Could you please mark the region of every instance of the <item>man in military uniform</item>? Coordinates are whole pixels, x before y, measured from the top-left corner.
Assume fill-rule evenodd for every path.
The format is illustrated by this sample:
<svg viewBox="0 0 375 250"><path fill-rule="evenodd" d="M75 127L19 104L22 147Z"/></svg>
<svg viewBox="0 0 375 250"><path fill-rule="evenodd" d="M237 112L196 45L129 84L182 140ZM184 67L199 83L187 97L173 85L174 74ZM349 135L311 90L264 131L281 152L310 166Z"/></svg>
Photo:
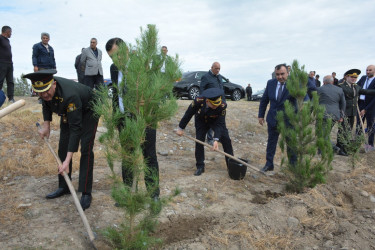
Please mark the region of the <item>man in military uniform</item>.
<svg viewBox="0 0 375 250"><path fill-rule="evenodd" d="M196 139L203 141L205 140L205 136L208 130L212 128L214 132L213 142L213 150L218 149L218 141L222 142L224 152L233 155L233 149L225 121L227 103L223 99L222 101L223 90L216 88L210 88L205 91L191 103L180 122L176 133L180 136L184 135L184 130L194 114L195 116ZM195 153L197 170L195 171L194 175L199 176L204 172L204 146L198 143L196 143ZM228 165L228 157L226 157L226 162Z"/></svg>
<svg viewBox="0 0 375 250"><path fill-rule="evenodd" d="M71 177L73 152L77 152L80 141L81 143L81 157L80 162L79 185L78 191L82 193L80 204L84 210L90 207L92 197L91 196L93 177L93 167L94 159L93 148L98 121L98 117L95 116L90 103L93 99L93 92L89 87L64 78L52 76L58 71L52 69L48 69L25 75L24 77L31 80L33 89L39 96L42 99L44 124L38 132L42 138L50 136L50 124L52 120L52 113L57 113L60 117L60 134L58 155L62 162L62 166L58 166L59 172L58 178L59 180L59 186L57 190L47 195L46 199L53 199L69 193L68 187L61 173L67 171L70 179Z"/></svg>
<svg viewBox="0 0 375 250"><path fill-rule="evenodd" d="M352 130L354 123L354 119L357 115L358 111L357 112L358 95L375 95L375 90L363 89L358 85L356 83L357 79L361 72L359 69L352 69L347 71L344 75L345 81L339 84L338 86L341 87L344 93L346 102L345 115L347 119L347 125L345 121L342 124L342 129L338 129L337 141L337 145L340 149L339 154L344 156L348 156L347 155L344 145L343 138L344 133L348 133Z"/></svg>

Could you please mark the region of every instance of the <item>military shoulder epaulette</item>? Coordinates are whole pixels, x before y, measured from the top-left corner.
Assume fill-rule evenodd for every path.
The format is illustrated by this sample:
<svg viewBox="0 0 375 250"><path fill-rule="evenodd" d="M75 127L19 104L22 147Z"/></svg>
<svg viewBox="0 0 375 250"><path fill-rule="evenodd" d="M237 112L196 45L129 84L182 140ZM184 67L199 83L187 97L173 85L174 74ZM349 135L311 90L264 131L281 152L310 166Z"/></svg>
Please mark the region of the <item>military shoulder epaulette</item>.
<svg viewBox="0 0 375 250"><path fill-rule="evenodd" d="M197 102L203 102L204 100L204 98L198 97L196 99Z"/></svg>

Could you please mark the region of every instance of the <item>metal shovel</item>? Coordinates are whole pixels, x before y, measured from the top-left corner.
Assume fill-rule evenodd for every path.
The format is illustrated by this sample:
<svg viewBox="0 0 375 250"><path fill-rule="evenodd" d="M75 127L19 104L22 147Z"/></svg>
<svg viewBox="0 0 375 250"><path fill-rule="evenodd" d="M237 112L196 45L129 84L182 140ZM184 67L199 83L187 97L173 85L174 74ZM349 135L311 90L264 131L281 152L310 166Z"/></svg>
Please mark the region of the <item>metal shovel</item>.
<svg viewBox="0 0 375 250"><path fill-rule="evenodd" d="M265 174L257 168L249 164L243 160L236 158L235 157L220 150L215 150L215 151L228 157L230 160L228 163L228 173L231 179L238 180L243 179L246 173L246 167L250 168L255 171L261 173ZM185 137L203 145L207 147L212 148L212 146L208 144L190 136L183 134ZM241 164L235 164L234 161L239 163Z"/></svg>

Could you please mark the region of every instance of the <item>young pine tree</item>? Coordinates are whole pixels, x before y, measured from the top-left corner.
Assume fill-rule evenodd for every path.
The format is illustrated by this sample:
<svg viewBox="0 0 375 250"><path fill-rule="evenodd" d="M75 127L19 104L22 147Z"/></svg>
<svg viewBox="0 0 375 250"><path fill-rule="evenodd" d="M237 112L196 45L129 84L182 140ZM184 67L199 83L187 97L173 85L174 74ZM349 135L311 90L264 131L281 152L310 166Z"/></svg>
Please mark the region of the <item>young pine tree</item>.
<svg viewBox="0 0 375 250"><path fill-rule="evenodd" d="M112 108L112 101L108 97L107 90L98 91L98 100L95 106L96 113L102 117L107 131L99 139L101 143L105 145L108 164L111 169L114 182L112 190L112 196L116 202L125 212L124 222L117 228L111 227L104 232L115 248L125 249L147 249L159 241L149 236L149 232L153 230L156 224L155 216L160 212L161 202L153 199L153 195L158 188L158 174L153 175L155 186L147 185L146 189L139 186L142 177L147 173L153 172L148 165L147 159L143 158L142 147L145 141L146 128L156 129L159 122L168 119L176 113L178 107L175 98L172 93L173 83L181 76L180 65L177 55L173 57L162 54L158 44L157 30L155 25L148 25L146 30L141 29L141 36L137 39L135 45L124 43L120 45L116 53L111 56L115 64L123 76L123 81L119 83L116 91L121 98L125 109L124 113L117 108ZM117 177L114 168L114 161L121 161L123 165L133 176L133 182L131 186L124 185L121 178ZM120 123L124 125L120 132L116 129ZM165 64L165 72L160 71Z"/></svg>
<svg viewBox="0 0 375 250"><path fill-rule="evenodd" d="M330 137L331 119L324 119L324 107L319 105L319 99L315 90L311 101L304 102L307 90L307 82L308 78L307 74L304 70L304 65L300 68L298 62L294 60L290 74L286 86L291 96L295 99L295 103L285 101L285 111L281 111L277 113L278 127L281 138L279 144L283 153L287 150L287 156L284 155L282 159L282 168L289 178L288 190L298 192L302 192L305 187L313 187L319 183L324 183L326 174L331 168L331 163L333 159L333 152ZM315 157L319 151L321 157Z"/></svg>

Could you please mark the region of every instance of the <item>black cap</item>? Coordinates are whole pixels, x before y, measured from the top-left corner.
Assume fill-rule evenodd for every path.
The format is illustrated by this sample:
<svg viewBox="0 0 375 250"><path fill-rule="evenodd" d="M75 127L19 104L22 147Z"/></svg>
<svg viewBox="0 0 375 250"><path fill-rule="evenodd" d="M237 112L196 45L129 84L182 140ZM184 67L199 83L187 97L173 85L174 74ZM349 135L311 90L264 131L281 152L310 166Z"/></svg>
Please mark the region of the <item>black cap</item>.
<svg viewBox="0 0 375 250"><path fill-rule="evenodd" d="M58 72L54 69L44 69L46 70L41 70L36 72L27 74L22 77L25 78L30 79L32 83L32 87L35 92L44 92L50 89L51 86L53 82L53 75L57 73Z"/></svg>
<svg viewBox="0 0 375 250"><path fill-rule="evenodd" d="M348 70L344 75L345 76L353 76L358 77L361 73L362 72L358 69L350 69L352 70Z"/></svg>
<svg viewBox="0 0 375 250"><path fill-rule="evenodd" d="M210 99L214 100L223 95L224 95L224 93L222 89L216 88L210 88L202 92L201 96Z"/></svg>

